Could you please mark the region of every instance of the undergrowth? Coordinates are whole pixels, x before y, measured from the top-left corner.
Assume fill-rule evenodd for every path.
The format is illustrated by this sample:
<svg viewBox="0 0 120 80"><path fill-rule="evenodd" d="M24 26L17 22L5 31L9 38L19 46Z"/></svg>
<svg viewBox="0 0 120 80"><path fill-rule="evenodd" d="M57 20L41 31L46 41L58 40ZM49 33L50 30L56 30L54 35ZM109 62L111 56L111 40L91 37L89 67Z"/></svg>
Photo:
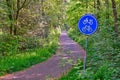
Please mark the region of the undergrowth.
<svg viewBox="0 0 120 80"><path fill-rule="evenodd" d="M45 39L38 39L40 38L32 39L32 41L30 37L28 40L30 41L26 41L23 37L21 40L21 37L17 37L10 35L4 35L4 37L0 38L1 43L0 44L1 48L0 46L0 76L10 73L16 72L17 71L22 70L29 67L33 65L44 61L53 55L54 55L56 50L58 46L59 36L59 32L55 31L56 32L52 31L51 32L47 38ZM22 44L21 42L22 39Z"/></svg>
<svg viewBox="0 0 120 80"><path fill-rule="evenodd" d="M120 65L119 60L120 62L120 47L119 49L120 44L119 42L120 38L118 37L116 38L113 33L115 32L111 31L111 32L106 30L105 32L104 26L100 26L103 27L103 30L97 32L91 36L88 36L89 40L88 41L88 47L87 62L87 66L86 70L81 69L83 68L78 68L82 66L82 63L81 65L77 65L77 70L76 68L72 69L70 73L69 73L65 76L60 79L61 80L119 80L120 78L120 68L119 70ZM74 29L70 29L69 32L70 37L79 44L85 49L86 49L86 42L85 44L86 40L86 36L85 35L81 35L80 32ZM80 64L79 61L78 64Z"/></svg>

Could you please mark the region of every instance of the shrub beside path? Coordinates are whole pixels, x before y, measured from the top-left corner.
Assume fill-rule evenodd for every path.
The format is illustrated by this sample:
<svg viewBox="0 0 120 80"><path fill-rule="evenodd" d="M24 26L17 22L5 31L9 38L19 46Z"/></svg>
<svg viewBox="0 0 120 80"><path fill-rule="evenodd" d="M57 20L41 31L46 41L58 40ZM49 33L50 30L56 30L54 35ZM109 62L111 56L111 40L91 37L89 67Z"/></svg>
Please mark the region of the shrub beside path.
<svg viewBox="0 0 120 80"><path fill-rule="evenodd" d="M0 80L52 80L56 79L55 80L59 78L68 72L72 68L72 64L75 64L78 59L79 59L83 60L86 55L85 52L81 46L80 46L75 42L68 37L70 36L68 36L66 31L63 31L60 36L60 46L56 52L56 54L46 61L38 64L34 65L31 67L25 70L13 73L14 74L8 74L4 76L0 77Z"/></svg>

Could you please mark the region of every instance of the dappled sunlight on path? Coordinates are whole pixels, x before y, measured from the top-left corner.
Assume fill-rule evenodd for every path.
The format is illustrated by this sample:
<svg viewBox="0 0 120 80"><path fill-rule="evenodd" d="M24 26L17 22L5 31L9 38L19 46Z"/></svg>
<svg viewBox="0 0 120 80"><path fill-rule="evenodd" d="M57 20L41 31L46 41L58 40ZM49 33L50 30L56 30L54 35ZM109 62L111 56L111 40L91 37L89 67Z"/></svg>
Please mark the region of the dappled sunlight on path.
<svg viewBox="0 0 120 80"><path fill-rule="evenodd" d="M78 58L79 59L84 60L82 59L86 56L85 52L77 43L70 39L66 32L67 31L63 31L60 36L60 46L56 52L56 54L46 61L42 63L40 63L29 68L25 70L11 74L1 77L0 76L0 80L54 80L55 78L59 78L63 75L65 74L72 68L72 64L73 64L75 64ZM72 60L72 63L71 65L71 62L70 64L68 60Z"/></svg>

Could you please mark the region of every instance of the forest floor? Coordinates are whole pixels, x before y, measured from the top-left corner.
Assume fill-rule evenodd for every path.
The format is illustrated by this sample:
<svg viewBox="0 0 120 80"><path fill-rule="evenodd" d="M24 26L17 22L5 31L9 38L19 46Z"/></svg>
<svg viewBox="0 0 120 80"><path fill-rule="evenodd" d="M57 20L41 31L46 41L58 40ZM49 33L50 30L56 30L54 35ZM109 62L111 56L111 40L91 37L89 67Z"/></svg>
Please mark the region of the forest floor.
<svg viewBox="0 0 120 80"><path fill-rule="evenodd" d="M38 64L34 65L31 67L25 70L13 73L14 74L8 74L4 76L0 77L0 80L54 80L58 79L62 76L64 75L69 71L70 71L73 66L77 61L79 59L83 60L86 55L84 49L75 42L68 37L70 36L68 36L66 31L63 31L60 36L59 40L60 44L60 46L56 52L56 54L46 61Z"/></svg>

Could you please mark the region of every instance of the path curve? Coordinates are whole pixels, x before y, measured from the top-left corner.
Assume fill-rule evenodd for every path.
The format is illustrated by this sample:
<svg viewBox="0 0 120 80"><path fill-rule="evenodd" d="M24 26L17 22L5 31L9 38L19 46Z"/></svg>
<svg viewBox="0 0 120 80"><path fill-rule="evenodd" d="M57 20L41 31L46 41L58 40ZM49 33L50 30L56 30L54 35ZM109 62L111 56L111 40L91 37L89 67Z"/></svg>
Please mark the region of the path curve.
<svg viewBox="0 0 120 80"><path fill-rule="evenodd" d="M60 48L58 48L58 51L57 49L56 54L46 61L33 66L27 69L22 71L16 72L12 74L7 75L0 77L0 80L53 80L57 78L59 78L67 72L72 68L72 66L69 61L73 62L71 63L76 63L77 59L81 59L83 60L86 55L85 52L81 46L80 46L75 42L68 37L70 36L68 36L66 31L63 31L60 36Z"/></svg>

